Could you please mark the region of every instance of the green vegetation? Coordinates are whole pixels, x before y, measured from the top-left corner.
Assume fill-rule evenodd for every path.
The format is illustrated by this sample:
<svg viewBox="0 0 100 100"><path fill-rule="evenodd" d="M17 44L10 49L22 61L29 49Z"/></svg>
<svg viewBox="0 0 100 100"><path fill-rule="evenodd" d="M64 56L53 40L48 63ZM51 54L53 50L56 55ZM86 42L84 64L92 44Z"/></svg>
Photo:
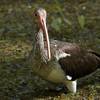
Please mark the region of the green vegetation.
<svg viewBox="0 0 100 100"><path fill-rule="evenodd" d="M46 90L48 83L35 76L33 72L32 71L31 67L27 66L23 66L23 62L24 63L32 48L32 39L34 33L38 31L37 25L36 24L36 20L33 15L34 10L38 7L42 7L46 9L48 13L47 21L49 32L50 38L58 39L61 40L65 41L76 42L85 47L86 48L91 48L97 51L98 52L100 52L100 1L98 0L53 0L37 0L39 1L33 0L1 0L0 3L0 100L54 100L99 100L100 98L100 73L99 69L96 73L87 77L83 78L78 81L78 90L77 94L73 95L71 93L67 93L67 95L64 94L64 91L58 92Z"/></svg>

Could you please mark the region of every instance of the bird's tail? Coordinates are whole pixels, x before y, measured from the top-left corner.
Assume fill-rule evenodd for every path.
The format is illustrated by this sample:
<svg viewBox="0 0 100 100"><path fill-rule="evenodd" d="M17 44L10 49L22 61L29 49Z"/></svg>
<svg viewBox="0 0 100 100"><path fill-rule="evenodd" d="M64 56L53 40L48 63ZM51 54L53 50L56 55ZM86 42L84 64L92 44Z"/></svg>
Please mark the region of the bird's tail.
<svg viewBox="0 0 100 100"><path fill-rule="evenodd" d="M100 68L100 54L94 51L90 50L89 52L90 52L96 56L97 58L98 64L98 68Z"/></svg>

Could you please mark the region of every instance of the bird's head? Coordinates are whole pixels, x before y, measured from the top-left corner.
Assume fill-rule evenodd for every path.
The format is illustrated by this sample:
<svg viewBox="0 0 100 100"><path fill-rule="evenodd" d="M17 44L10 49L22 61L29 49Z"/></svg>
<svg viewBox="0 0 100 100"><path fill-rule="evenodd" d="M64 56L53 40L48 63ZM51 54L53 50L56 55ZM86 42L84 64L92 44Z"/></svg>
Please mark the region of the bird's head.
<svg viewBox="0 0 100 100"><path fill-rule="evenodd" d="M41 8L38 9L34 11L36 12L34 14L37 18L40 29L43 31L44 35L43 36L45 37L47 49L48 59L49 61L51 58L50 46L49 39L48 32L46 24L46 20L47 14L45 9Z"/></svg>
<svg viewBox="0 0 100 100"><path fill-rule="evenodd" d="M37 18L39 26L43 31L45 33L47 29L46 24L46 19L47 15L46 10L42 8L39 8L35 10L34 14Z"/></svg>

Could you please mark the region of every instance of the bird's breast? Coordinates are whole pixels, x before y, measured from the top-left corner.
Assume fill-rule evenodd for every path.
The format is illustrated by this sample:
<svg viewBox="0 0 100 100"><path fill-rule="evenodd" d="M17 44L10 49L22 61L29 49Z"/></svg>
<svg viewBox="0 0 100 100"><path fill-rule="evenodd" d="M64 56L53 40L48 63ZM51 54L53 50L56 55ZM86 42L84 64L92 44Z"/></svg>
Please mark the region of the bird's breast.
<svg viewBox="0 0 100 100"><path fill-rule="evenodd" d="M47 79L52 82L57 83L61 83L65 81L66 80L66 76L64 72L60 67L59 64L55 64L53 68L49 74L48 75Z"/></svg>
<svg viewBox="0 0 100 100"><path fill-rule="evenodd" d="M54 61L52 61L48 62L46 65L46 63L42 63L40 67L39 69L38 67L37 73L36 71L37 75L38 75L42 77L44 79L51 82L56 83L61 83L65 81L66 80L66 76L64 72L61 68L58 62Z"/></svg>

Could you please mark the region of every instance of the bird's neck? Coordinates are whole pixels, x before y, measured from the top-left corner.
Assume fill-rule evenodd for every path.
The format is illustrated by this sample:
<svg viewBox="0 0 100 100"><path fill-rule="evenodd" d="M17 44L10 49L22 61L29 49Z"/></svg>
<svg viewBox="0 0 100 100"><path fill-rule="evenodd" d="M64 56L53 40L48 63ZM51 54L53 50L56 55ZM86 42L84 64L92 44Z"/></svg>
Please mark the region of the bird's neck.
<svg viewBox="0 0 100 100"><path fill-rule="evenodd" d="M41 60L46 62L48 59L47 55L47 51L44 46L44 38L42 29L40 29L37 35L36 40L36 50L38 57L39 55L39 59L41 59Z"/></svg>

